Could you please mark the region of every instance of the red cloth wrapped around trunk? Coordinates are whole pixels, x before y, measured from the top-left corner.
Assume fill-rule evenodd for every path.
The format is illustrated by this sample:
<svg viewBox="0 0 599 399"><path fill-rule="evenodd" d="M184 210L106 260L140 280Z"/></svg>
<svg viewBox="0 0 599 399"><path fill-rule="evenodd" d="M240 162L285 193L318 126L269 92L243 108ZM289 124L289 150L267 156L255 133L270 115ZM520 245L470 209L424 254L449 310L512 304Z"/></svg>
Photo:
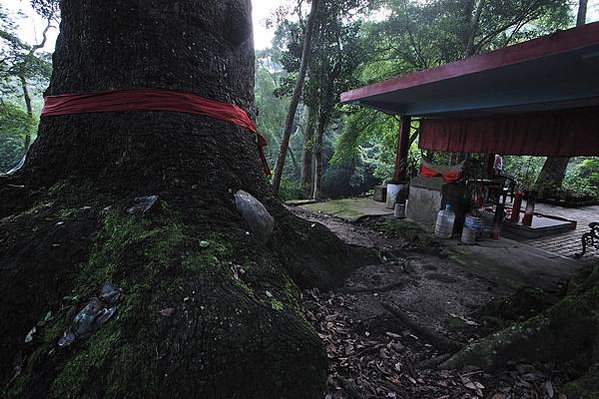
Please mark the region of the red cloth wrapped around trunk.
<svg viewBox="0 0 599 399"><path fill-rule="evenodd" d="M229 122L248 130L256 135L261 162L266 174L270 176L270 171L263 148L267 145L266 139L258 132L255 124L243 109L235 105L212 100L190 93L156 89L132 89L106 92L82 94L67 94L44 97L44 105L41 116L46 117L87 113L113 112L150 111L177 112L187 113L205 116Z"/></svg>

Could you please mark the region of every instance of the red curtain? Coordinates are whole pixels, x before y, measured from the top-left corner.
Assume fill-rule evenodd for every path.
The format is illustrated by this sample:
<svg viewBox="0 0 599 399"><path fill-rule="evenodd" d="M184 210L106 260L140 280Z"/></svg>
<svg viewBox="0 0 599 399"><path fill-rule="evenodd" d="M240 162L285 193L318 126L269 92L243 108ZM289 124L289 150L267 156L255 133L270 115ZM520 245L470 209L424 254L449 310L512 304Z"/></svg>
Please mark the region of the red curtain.
<svg viewBox="0 0 599 399"><path fill-rule="evenodd" d="M480 118L425 119L421 121L421 132L418 146L422 149L447 152L494 153L508 155L525 155L566 157L575 156L599 156L599 107L561 111L541 112L522 114L509 114Z"/></svg>

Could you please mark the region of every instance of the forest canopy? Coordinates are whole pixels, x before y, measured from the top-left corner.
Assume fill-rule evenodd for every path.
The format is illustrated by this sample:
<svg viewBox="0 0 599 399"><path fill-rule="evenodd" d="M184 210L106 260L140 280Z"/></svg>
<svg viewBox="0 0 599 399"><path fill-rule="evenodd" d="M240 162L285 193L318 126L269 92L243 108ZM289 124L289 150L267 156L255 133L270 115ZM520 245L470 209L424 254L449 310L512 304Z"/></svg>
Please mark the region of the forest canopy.
<svg viewBox="0 0 599 399"><path fill-rule="evenodd" d="M500 0L433 0L424 2L411 0L349 0L345 1L324 1L319 6L305 85L293 126L289 149L283 171L281 195L283 199L313 197L315 181L320 195L333 198L361 194L391 178L395 160L396 137L399 126L397 118L366 109L339 105L339 95L347 90L396 76L433 67L535 38L575 26L577 3L563 0L521 0L508 2ZM17 15L0 6L0 71L1 116L8 122L0 124L0 170L5 171L18 164L31 142L42 101L42 94L50 79L51 55L47 51L46 32L58 29L59 16L56 0L32 1L32 9L45 24L36 28L43 33L37 43L29 43L21 37L23 30L19 26L27 16ZM276 32L271 46L256 51L255 88L259 129L268 138L267 157L273 168L280 150L282 132L301 58L304 34L310 9L308 1L281 0L273 13L256 19ZM558 190L579 197L599 197L597 160L583 157L570 159ZM505 170L519 181L523 189L533 188L546 160L540 157L507 157ZM410 161L414 170L422 157L415 135L410 153ZM440 163L450 162L451 155L435 154ZM413 128L417 133L417 121Z"/></svg>

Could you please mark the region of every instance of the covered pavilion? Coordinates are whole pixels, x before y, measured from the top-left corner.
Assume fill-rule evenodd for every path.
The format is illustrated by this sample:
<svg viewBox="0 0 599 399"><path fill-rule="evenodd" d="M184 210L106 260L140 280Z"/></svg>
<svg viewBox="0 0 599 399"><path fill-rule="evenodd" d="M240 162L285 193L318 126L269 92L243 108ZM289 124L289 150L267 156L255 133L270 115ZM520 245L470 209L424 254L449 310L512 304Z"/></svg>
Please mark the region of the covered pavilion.
<svg viewBox="0 0 599 399"><path fill-rule="evenodd" d="M566 156L599 156L599 23L593 23L441 66L380 82L343 93L340 102L373 108L389 114L403 116L398 142L396 180L405 180L410 120L415 117L422 118L419 145L421 149L452 152L497 153L508 155Z"/></svg>
<svg viewBox="0 0 599 399"><path fill-rule="evenodd" d="M445 152L568 157L577 156L599 156L599 23L593 23L462 60L362 87L343 93L340 102L372 108L389 114L401 116L401 126L397 143L395 181L406 182L411 122L413 118L420 118L419 144L420 149Z"/></svg>

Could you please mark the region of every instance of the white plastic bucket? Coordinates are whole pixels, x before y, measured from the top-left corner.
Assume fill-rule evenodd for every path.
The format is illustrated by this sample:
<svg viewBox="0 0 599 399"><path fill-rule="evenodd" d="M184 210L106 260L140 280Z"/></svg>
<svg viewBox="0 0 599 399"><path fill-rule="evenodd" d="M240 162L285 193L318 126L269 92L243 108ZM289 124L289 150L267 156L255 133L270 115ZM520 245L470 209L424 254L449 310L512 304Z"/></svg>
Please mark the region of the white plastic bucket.
<svg viewBox="0 0 599 399"><path fill-rule="evenodd" d="M388 183L387 186L387 193L386 208L389 209L395 209L396 200L397 196L401 190L405 187L405 184L396 184Z"/></svg>
<svg viewBox="0 0 599 399"><path fill-rule="evenodd" d="M467 217L466 215L464 226L469 228L475 231L477 238L482 238L484 230L484 224L481 218L470 215L468 215Z"/></svg>
<svg viewBox="0 0 599 399"><path fill-rule="evenodd" d="M476 244L477 231L475 229L468 226L464 226L463 231L461 237L461 241L463 244L472 245Z"/></svg>
<svg viewBox="0 0 599 399"><path fill-rule="evenodd" d="M406 216L406 205L397 203L395 204L394 213L394 217L398 219L404 219Z"/></svg>

